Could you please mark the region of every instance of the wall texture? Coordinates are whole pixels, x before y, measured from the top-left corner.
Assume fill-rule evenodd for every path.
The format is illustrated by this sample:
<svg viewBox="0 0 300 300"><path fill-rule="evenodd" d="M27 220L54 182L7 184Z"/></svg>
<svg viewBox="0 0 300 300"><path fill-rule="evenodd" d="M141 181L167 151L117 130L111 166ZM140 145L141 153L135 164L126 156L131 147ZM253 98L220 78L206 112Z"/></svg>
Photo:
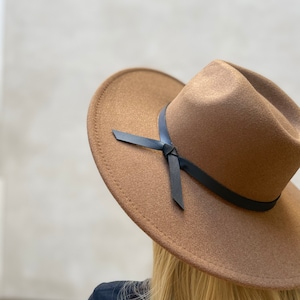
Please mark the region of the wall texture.
<svg viewBox="0 0 300 300"><path fill-rule="evenodd" d="M260 0L163 1L123 0L52 0L8 0L5 9L4 69L1 123L1 163L0 176L3 180L2 235L2 269L1 296L40 299L87 299L95 286L102 281L122 279L143 279L151 275L151 241L134 225L113 200L99 176L90 153L86 131L86 114L90 99L97 87L106 77L123 68L142 66L160 69L186 82L213 59L218 58L231 61L254 70L268 77L277 83L300 104L300 89L298 72L300 67L300 6L298 1Z"/></svg>

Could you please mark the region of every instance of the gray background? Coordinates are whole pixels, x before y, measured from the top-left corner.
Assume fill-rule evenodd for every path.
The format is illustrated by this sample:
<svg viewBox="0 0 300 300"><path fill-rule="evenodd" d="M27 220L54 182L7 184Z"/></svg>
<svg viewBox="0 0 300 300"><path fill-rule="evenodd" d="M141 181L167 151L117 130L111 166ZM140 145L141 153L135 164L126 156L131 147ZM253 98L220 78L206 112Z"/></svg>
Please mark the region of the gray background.
<svg viewBox="0 0 300 300"><path fill-rule="evenodd" d="M224 59L259 72L274 81L300 104L299 70L300 66L300 1L258 0L234 0L186 1L162 0L147 1L139 0L50 0L6 0L4 7L4 36L0 45L3 64L1 71L1 117L0 214L0 296L34 299L87 299L95 286L102 281L125 279L143 279L151 275L151 242L125 215L113 200L99 176L90 153L86 131L86 115L90 99L99 84L111 74L124 68L140 66L160 69L186 82L214 58ZM300 183L299 176L293 180Z"/></svg>

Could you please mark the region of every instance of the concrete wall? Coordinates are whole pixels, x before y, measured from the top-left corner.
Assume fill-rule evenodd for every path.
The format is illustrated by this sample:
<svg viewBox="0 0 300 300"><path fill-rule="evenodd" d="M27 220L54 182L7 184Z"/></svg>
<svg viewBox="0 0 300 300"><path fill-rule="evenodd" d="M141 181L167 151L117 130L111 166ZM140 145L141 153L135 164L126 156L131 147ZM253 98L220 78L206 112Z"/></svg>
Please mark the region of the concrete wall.
<svg viewBox="0 0 300 300"><path fill-rule="evenodd" d="M6 0L5 13L5 29L3 65L1 125L1 189L0 222L1 296L40 299L87 299L95 286L102 281L125 279L143 279L150 275L151 263L151 242L128 218L113 200L99 176L90 153L86 131L86 114L90 99L99 84L107 77L120 69L138 66L156 68L169 73L183 81L187 81L213 59L220 58L248 67L268 77L277 83L300 104L299 70L300 66L300 5L298 1L260 0L163 1L123 0L26 0Z"/></svg>

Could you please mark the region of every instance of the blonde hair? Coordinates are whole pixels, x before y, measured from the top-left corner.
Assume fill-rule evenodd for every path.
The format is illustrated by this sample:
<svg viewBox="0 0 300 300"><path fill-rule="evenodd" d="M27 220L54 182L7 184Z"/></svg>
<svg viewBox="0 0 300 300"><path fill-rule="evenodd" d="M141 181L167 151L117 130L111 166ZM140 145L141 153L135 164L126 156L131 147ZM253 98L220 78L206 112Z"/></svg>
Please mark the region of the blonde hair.
<svg viewBox="0 0 300 300"><path fill-rule="evenodd" d="M154 241L153 252L153 274L151 282L151 300L300 300L300 289L283 291L258 289L243 287L227 281L209 275L194 268L180 260L156 243Z"/></svg>

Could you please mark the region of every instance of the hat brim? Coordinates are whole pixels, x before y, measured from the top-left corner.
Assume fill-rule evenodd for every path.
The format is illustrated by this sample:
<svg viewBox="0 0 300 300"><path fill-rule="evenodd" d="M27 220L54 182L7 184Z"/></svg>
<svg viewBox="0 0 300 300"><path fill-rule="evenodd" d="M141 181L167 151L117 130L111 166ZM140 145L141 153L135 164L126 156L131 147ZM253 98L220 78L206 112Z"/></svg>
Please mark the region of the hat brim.
<svg viewBox="0 0 300 300"><path fill-rule="evenodd" d="M185 211L181 210L171 198L170 183L167 162L161 152L117 141L112 134L113 129L159 140L157 121L160 110L177 96L185 85L171 76L158 71L147 69L128 69L114 75L105 81L96 92L90 105L88 116L88 131L90 146L98 169L112 194L131 219L154 240L180 259L209 274L246 286L262 288L291 289L300 286L300 192L292 183L288 183L275 207L267 212L254 212L233 206L206 189L183 171L181 173Z"/></svg>

